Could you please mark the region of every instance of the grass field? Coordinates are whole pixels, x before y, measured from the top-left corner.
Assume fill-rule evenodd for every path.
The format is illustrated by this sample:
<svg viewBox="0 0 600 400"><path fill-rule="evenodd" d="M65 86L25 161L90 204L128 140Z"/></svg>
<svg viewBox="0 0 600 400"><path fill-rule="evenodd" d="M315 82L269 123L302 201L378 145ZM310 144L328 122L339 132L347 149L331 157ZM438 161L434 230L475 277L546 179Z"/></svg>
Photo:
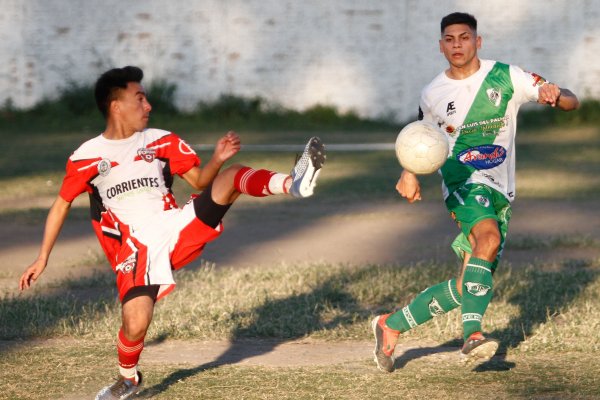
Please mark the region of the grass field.
<svg viewBox="0 0 600 400"><path fill-rule="evenodd" d="M595 258L556 265L529 263L497 271L494 298L486 316L486 331L502 341L501 356L474 370L464 370L450 357L413 357L393 374L379 374L370 358L348 365L280 368L242 365L198 366L170 361L145 368L146 388L141 397L161 399L355 399L380 398L444 399L460 396L476 399L600 399L600 335L600 318L597 311L600 301L600 243L597 237L548 236L540 238L517 238L511 246L530 250L582 248L596 253ZM160 303L147 340L281 339L285 341L308 338L321 341L371 340L370 318L406 303L429 284L444 280L455 273L456 265L428 262L408 265L363 265L313 264L220 268L209 265L178 273L179 288ZM74 278L53 284L34 296L3 296L0 301L0 399L35 399L78 398L76 394L93 393L115 374L114 336L121 320L112 275L100 273L87 278ZM567 131L562 128L521 132L518 142L518 198L574 201L600 199L600 129L582 126ZM34 134L34 139L16 136L7 141L5 156L0 161L0 222L5 230L18 224L43 225L46 209L28 200L56 196L66 157L85 136L77 134ZM363 202L398 198L392 189L399 173L397 163L390 152L331 153L313 203L316 208L320 202ZM456 311L411 331L403 338L459 348L462 331ZM392 142L397 132L381 130L368 133L357 131L319 132L326 143ZM286 171L293 162L293 154L241 152L236 161ZM307 134L283 132L256 133L240 132L247 143L302 143ZM438 179L434 176L424 178L425 197L439 199ZM213 143L218 133L184 134L190 143ZM81 266L105 263L98 254L80 260ZM88 219L84 206L74 208L71 218ZM188 190L178 184L177 194L184 197ZM599 218L600 212L590 209L591 218ZM16 277L25 266L16 266Z"/></svg>

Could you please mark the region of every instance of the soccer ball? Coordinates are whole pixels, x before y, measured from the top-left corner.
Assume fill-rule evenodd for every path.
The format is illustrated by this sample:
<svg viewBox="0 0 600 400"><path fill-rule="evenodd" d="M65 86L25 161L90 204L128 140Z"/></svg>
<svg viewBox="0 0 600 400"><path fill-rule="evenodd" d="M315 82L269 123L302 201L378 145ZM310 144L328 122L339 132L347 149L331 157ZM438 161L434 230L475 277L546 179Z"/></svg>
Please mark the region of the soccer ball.
<svg viewBox="0 0 600 400"><path fill-rule="evenodd" d="M396 140L395 147L396 155L403 168L415 174L429 174L434 172L440 168L445 162L448 157L449 149L449 144L446 135L434 126L424 121L415 121L405 126L400 132Z"/></svg>

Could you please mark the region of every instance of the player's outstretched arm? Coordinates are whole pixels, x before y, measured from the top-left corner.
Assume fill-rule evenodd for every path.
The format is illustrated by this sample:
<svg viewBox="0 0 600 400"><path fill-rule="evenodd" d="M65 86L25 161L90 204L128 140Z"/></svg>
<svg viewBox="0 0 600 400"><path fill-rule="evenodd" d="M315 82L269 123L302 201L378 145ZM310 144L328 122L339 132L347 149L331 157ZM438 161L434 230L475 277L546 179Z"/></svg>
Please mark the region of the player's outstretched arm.
<svg viewBox="0 0 600 400"><path fill-rule="evenodd" d="M400 178L396 186L396 189L402 197L406 198L409 203L412 203L421 199L420 184L418 179L416 175L412 173L407 170L403 170Z"/></svg>
<svg viewBox="0 0 600 400"><path fill-rule="evenodd" d="M226 161L233 157L241 149L241 142L237 133L231 131L218 140L212 157L202 168L194 167L184 174L183 177L192 187L198 190L203 190L215 179L225 161Z"/></svg>
<svg viewBox="0 0 600 400"><path fill-rule="evenodd" d="M43 239L38 257L25 271L20 278L19 285L20 290L28 289L35 280L39 277L46 267L50 254L68 214L70 210L71 204L58 195L50 210L46 222Z"/></svg>
<svg viewBox="0 0 600 400"><path fill-rule="evenodd" d="M547 83L539 87L538 92L538 103L547 104L553 107L557 107L565 111L576 110L579 106L579 101L575 94L568 89L561 88L557 85L551 83Z"/></svg>

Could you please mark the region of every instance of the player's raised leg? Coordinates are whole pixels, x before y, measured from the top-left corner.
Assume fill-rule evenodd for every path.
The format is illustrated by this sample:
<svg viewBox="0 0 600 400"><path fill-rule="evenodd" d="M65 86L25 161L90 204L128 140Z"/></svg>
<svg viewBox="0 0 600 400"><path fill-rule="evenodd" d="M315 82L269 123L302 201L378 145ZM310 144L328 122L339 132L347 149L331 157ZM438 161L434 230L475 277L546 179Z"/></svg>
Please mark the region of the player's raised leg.
<svg viewBox="0 0 600 400"><path fill-rule="evenodd" d="M226 205L234 202L241 193L255 197L261 197L280 194L290 194L295 197L302 198L311 196L314 192L318 177L326 159L325 148L321 140L317 137L313 137L309 141L290 174L284 174L264 169L256 169L238 164L232 165L218 174L212 185L212 199L218 204Z"/></svg>

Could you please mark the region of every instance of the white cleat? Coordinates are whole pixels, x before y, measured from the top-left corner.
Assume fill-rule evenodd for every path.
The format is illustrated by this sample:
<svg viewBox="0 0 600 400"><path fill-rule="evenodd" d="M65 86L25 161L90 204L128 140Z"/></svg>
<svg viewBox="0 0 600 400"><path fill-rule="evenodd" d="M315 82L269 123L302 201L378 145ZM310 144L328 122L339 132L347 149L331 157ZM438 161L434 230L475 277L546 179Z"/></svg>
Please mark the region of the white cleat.
<svg viewBox="0 0 600 400"><path fill-rule="evenodd" d="M142 384L142 375L138 370L137 374L138 374L137 384L120 376L114 384L107 386L100 391L95 398L95 400L122 400L127 399L137 394L141 390Z"/></svg>
<svg viewBox="0 0 600 400"><path fill-rule="evenodd" d="M312 137L307 144L302 155L299 159L291 172L292 184L290 188L290 192L294 197L303 198L311 196L313 194L317 179L324 164L326 159L325 150L324 146L320 138L316 137Z"/></svg>

